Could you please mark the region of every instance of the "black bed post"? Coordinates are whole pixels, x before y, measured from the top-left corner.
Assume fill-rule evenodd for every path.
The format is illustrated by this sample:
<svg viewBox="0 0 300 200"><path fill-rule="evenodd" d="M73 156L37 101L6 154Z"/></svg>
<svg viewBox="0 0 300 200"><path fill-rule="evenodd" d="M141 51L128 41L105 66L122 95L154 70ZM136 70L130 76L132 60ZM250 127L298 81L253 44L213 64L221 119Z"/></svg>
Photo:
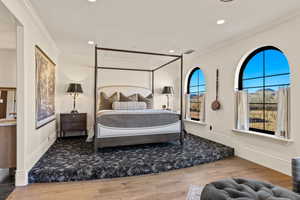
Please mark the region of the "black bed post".
<svg viewBox="0 0 300 200"><path fill-rule="evenodd" d="M98 133L97 126L97 122L96 124L97 116L97 90L98 74L98 48L96 44L95 49L95 68L94 71L95 69L94 85L95 83L94 88L94 149L96 153L98 149L97 148L96 141L97 143L96 137L97 139L97 131Z"/></svg>
<svg viewBox="0 0 300 200"><path fill-rule="evenodd" d="M154 75L155 71L153 69L151 73L152 83L152 95L154 99L154 93L155 89L154 86L155 88L154 79Z"/></svg>
<svg viewBox="0 0 300 200"><path fill-rule="evenodd" d="M160 69L173 63L180 59L181 61L181 67L180 72L181 76L180 81L181 79L180 87L181 93L180 102L180 121L181 119L180 128L180 141L181 145L183 145L184 135L185 132L183 118L184 120L183 113L183 95L184 97L183 90L183 54L181 55L168 54L151 52L139 51L128 50L120 49L105 48L99 47L96 44L95 49L95 78L94 82L95 86L94 91L94 149L96 153L100 144L99 144L97 140L98 132L97 125L96 121L97 121L97 96L98 90L97 92L98 76L98 70L103 69L115 70L119 70L136 71L151 72L152 77L152 85L151 83L153 96L154 98L155 88L155 72ZM175 58L165 63L157 67L157 68L151 70L132 68L110 67L100 66L98 62L98 54L100 50L103 51L109 51L127 53L140 54L151 55L169 57Z"/></svg>
<svg viewBox="0 0 300 200"><path fill-rule="evenodd" d="M181 126L180 141L181 145L183 145L183 141L184 135L183 135L185 132L184 127L184 123L183 119L184 121L183 112L183 101L184 97L183 99L184 94L183 87L183 53L180 58L181 63L180 70L181 77L180 80L180 94L181 92L180 96L181 100L180 101L180 115L181 123L180 128Z"/></svg>

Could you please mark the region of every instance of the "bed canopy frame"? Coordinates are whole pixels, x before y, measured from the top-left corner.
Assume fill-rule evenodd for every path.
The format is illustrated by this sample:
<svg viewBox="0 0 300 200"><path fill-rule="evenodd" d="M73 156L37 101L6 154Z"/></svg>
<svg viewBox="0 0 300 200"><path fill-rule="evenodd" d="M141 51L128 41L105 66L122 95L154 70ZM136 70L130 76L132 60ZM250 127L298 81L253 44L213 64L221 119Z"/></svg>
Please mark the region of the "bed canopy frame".
<svg viewBox="0 0 300 200"><path fill-rule="evenodd" d="M152 52L138 51L119 49L108 48L98 47L96 44L95 49L95 70L94 85L95 83L94 92L94 141L95 139L98 134L97 132L98 132L96 121L97 117L97 93L98 79L102 77L98 74L100 74L98 71L102 69L113 70L134 71L147 72L151 73L152 83L151 88L153 97L155 94L154 95L155 80L155 72L179 60L180 60L180 121L181 119L180 128L181 132L180 133L180 141L181 145L183 145L183 141L185 130L184 132L183 113L183 95L184 97L183 90L183 54L179 55L158 53ZM139 54L156 56L161 57L166 57L173 58L173 59L163 64L152 69L136 69L132 68L114 67L107 67L99 65L98 59L100 51L101 52L117 52L131 54Z"/></svg>

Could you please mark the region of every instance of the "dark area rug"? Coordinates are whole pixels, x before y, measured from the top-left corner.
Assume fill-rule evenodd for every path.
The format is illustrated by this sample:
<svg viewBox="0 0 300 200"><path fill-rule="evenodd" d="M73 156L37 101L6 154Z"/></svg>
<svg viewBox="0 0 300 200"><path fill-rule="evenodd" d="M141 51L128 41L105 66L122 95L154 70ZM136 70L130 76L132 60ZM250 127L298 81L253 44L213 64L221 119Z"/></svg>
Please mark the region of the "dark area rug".
<svg viewBox="0 0 300 200"><path fill-rule="evenodd" d="M157 144L140 145L134 146L101 149L96 153L93 152L93 143L86 143L84 138L78 138L58 140L46 153L38 162L29 173L29 183L56 182L63 182L110 178L132 176L162 172L170 170L190 167L223 159L234 156L234 149L205 139L188 134L185 139L183 147L177 142Z"/></svg>

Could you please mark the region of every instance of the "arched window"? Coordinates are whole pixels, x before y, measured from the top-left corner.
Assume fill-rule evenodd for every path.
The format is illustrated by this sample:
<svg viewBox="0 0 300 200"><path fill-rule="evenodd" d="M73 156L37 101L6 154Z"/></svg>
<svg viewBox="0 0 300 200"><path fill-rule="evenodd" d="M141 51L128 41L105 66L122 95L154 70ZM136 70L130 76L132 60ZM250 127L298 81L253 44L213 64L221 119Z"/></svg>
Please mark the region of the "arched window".
<svg viewBox="0 0 300 200"><path fill-rule="evenodd" d="M188 93L190 96L190 118L193 120L200 121L204 121L205 117L205 111L204 113L205 105L205 99L206 85L204 75L201 69L200 68L196 68L194 69L193 69L189 76L188 81Z"/></svg>
<svg viewBox="0 0 300 200"><path fill-rule="evenodd" d="M258 49L249 55L243 64L239 76L239 90L247 91L249 107L249 130L270 134L274 134L277 130L278 108L280 98L278 98L278 92L280 88L287 88L290 84L290 69L287 58L282 51L274 47L269 46ZM284 112L288 113L288 108Z"/></svg>

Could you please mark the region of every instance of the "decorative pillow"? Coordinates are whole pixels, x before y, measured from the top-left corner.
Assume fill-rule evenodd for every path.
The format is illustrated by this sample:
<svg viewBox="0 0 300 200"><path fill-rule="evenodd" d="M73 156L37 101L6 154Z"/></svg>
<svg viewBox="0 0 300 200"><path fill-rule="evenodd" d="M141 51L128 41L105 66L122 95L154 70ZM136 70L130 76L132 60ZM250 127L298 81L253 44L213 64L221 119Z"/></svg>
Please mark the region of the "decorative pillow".
<svg viewBox="0 0 300 200"><path fill-rule="evenodd" d="M137 94L129 95L131 96L126 96L122 93L120 91L120 102L127 102L132 101L137 102L138 100L138 98Z"/></svg>
<svg viewBox="0 0 300 200"><path fill-rule="evenodd" d="M147 107L145 102L136 102L131 101L127 102L114 102L112 105L113 110L143 110L147 108L145 107Z"/></svg>
<svg viewBox="0 0 300 200"><path fill-rule="evenodd" d="M147 106L147 109L152 109L153 107L153 95L151 94L146 97L141 96L143 95L138 94L138 101L141 102L145 102Z"/></svg>
<svg viewBox="0 0 300 200"><path fill-rule="evenodd" d="M112 106L113 102L118 101L119 101L118 94L118 92L115 92L112 96L108 97L107 96L104 92L100 92L100 99L99 110L111 110L112 108Z"/></svg>

